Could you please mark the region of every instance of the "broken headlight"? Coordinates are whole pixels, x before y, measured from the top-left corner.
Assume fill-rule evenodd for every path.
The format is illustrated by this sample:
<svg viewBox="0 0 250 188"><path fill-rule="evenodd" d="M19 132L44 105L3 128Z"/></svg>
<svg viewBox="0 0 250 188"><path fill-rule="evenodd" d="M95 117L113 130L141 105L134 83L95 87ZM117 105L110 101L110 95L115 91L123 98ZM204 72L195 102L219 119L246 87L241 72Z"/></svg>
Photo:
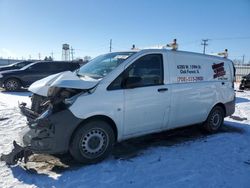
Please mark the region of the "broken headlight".
<svg viewBox="0 0 250 188"><path fill-rule="evenodd" d="M72 105L76 100L82 93L82 92L79 93L69 98L64 99L64 103L67 105Z"/></svg>
<svg viewBox="0 0 250 188"><path fill-rule="evenodd" d="M51 97L55 96L59 89L60 88L54 87L49 87L47 94L48 97Z"/></svg>

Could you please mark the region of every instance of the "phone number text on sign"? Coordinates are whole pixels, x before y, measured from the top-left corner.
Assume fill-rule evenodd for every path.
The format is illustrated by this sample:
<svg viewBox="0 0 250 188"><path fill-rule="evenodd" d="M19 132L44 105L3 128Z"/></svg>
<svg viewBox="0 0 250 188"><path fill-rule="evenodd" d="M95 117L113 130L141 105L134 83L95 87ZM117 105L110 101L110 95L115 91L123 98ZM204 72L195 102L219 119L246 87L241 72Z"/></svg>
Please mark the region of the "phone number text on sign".
<svg viewBox="0 0 250 188"><path fill-rule="evenodd" d="M203 81L204 79L204 77L202 76L199 76L195 77L177 77L177 82L194 82Z"/></svg>

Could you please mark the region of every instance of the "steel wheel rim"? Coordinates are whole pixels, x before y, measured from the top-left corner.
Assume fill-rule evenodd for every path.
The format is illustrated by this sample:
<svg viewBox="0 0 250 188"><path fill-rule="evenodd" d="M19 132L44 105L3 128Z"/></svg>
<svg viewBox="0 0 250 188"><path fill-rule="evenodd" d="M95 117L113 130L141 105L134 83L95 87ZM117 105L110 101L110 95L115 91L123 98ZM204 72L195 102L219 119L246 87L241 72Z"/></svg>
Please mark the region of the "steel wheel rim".
<svg viewBox="0 0 250 188"><path fill-rule="evenodd" d="M221 117L220 112L216 111L217 112L214 112L211 118L211 123L213 128L218 128L220 126L221 122Z"/></svg>
<svg viewBox="0 0 250 188"><path fill-rule="evenodd" d="M8 82L7 80L6 87L7 88L10 90L14 90L17 89L18 85L17 81L13 80L9 80Z"/></svg>
<svg viewBox="0 0 250 188"><path fill-rule="evenodd" d="M109 142L107 133L102 129L98 128L95 128L90 130L85 134L83 135L80 141L80 148L81 154L87 158L96 158L104 153L107 147Z"/></svg>

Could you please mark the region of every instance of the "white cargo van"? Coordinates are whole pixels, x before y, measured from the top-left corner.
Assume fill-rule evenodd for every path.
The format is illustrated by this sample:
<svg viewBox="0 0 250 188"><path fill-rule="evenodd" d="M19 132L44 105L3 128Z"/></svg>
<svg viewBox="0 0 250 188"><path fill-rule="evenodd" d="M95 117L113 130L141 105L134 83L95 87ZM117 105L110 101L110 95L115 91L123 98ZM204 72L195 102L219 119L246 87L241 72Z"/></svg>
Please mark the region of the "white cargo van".
<svg viewBox="0 0 250 188"><path fill-rule="evenodd" d="M84 163L90 163L102 160L110 151L114 143L130 138L161 131L201 123L208 132L216 132L223 124L224 117L233 114L235 109L235 95L233 86L234 76L234 70L232 61L224 58L190 52L174 51L163 49L148 49L139 51L118 52L102 55L94 59L75 72L64 72L47 77L32 84L29 89L33 93L31 110L25 107L25 103L20 105L21 112L27 116L28 122L27 130L24 131L22 140L24 148L36 153L48 153L52 154L70 152L75 159Z"/></svg>

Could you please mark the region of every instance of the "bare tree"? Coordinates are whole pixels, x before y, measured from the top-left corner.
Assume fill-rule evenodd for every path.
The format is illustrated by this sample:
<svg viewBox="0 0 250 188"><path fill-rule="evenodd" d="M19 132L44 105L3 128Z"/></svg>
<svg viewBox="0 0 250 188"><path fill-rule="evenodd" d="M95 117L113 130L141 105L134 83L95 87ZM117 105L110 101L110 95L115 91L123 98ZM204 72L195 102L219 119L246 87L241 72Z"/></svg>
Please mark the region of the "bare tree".
<svg viewBox="0 0 250 188"><path fill-rule="evenodd" d="M91 60L91 56L84 56L83 61L86 61L87 62Z"/></svg>

